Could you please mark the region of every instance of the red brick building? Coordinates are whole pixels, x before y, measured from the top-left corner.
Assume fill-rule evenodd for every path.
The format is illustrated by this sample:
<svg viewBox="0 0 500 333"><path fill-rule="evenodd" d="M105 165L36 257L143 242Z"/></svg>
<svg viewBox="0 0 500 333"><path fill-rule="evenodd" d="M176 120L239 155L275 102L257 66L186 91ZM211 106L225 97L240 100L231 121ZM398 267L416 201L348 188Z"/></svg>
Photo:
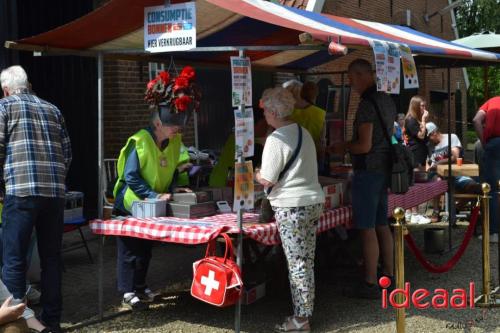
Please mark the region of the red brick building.
<svg viewBox="0 0 500 333"><path fill-rule="evenodd" d="M149 76L149 64L135 61L105 61L104 117L105 123L105 157L110 158L118 156L119 150L130 134L147 124L148 114L148 107L143 100L143 95ZM427 23L423 16L431 14L447 6L448 0L421 1L403 0L382 0L378 1L358 0L325 0L322 11L328 14L401 25L408 25L414 29L448 40L455 39L450 13L434 16ZM447 69L419 70L420 88L418 93L425 96L431 106L430 111L435 121L447 132L445 117L447 108ZM465 83L462 69L452 69L451 74L451 86L452 94L451 107L454 115L456 104L461 110L456 120L466 119ZM313 69L309 72L315 73L344 71L349 62L361 56L372 61L372 52L368 51L357 51L340 59ZM347 137L349 137L352 120L359 97L352 93L350 97L347 118ZM327 78L334 85L340 85L340 75L319 74L317 75L308 75L307 79L317 81ZM192 123L184 134L184 141L188 146L194 143L193 127ZM282 0L283 3L303 8L307 6L307 0ZM406 113L407 103L409 96L400 96L400 112ZM284 75L275 75L273 84L277 83ZM254 80L258 81L261 74L254 72ZM229 116L223 121L232 122L232 115L229 111ZM219 94L230 94L221 87ZM218 140L213 148L220 148L219 143L224 141ZM465 130L465 123L458 123L461 129ZM213 136L222 135L214 129ZM459 96L459 104L455 96ZM199 125L203 127L203 122Z"/></svg>

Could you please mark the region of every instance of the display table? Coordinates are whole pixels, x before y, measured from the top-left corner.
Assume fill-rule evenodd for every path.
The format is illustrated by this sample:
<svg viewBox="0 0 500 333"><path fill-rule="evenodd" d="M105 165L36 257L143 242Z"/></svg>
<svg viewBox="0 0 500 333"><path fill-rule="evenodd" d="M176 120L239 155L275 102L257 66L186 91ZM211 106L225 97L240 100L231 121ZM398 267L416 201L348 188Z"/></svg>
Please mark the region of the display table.
<svg viewBox="0 0 500 333"><path fill-rule="evenodd" d="M476 164L462 164L461 166L455 165L457 164L452 164L452 176L456 177L457 176L479 177L479 166ZM442 165L438 165L437 168L437 174L442 177L448 177L448 167L447 163Z"/></svg>
<svg viewBox="0 0 500 333"><path fill-rule="evenodd" d="M164 217L140 219L132 217L124 217L107 220L94 220L90 222L90 228L95 234L119 236L127 236L166 242L186 244L199 244L206 243L221 233L238 233L236 214L220 214L214 216L196 219L189 219L170 217ZM243 234L248 237L266 245L274 245L280 243L279 233L275 222L267 223L258 223L258 214L245 213L243 217L244 221ZM341 225L351 228L351 207L342 207L337 209L324 212L319 220L317 228L319 233Z"/></svg>
<svg viewBox="0 0 500 333"><path fill-rule="evenodd" d="M94 220L90 222L90 228L96 234L118 236L127 236L166 242L186 244L199 244L206 243L216 237L221 233L238 233L236 214L220 214L214 216L196 219L189 219L170 217L149 218L141 219L130 217L123 217L107 220ZM444 180L426 183L416 184L406 193L402 195L389 194L388 207L388 215L391 216L394 208L399 207L409 209L430 200L436 196L443 194L447 191L447 184ZM244 224L243 231L244 235L266 245L274 245L280 243L279 233L275 222L267 223L258 223L258 214L245 213L244 218ZM323 212L318 224L316 232L321 233L341 225L347 228L352 228L352 208L347 206Z"/></svg>
<svg viewBox="0 0 500 333"><path fill-rule="evenodd" d="M394 194L390 194L388 200L388 216L392 216L393 211L397 207L401 207L405 209L409 209L415 207L428 201L439 195L443 195L448 189L447 181L440 180L436 181L424 183L417 183L412 186L407 193L398 195Z"/></svg>

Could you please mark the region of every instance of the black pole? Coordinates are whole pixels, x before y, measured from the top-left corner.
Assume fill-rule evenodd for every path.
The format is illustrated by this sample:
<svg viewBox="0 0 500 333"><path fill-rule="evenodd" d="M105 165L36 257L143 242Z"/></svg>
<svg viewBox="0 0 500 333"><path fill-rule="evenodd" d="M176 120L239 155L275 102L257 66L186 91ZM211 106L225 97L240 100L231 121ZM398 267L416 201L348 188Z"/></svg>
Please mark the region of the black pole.
<svg viewBox="0 0 500 333"><path fill-rule="evenodd" d="M449 249L451 252L452 246L452 227L455 222L455 216L453 196L452 196L454 181L454 177L452 173L452 157L451 136L452 132L451 109L451 76L450 67L447 68L448 102L448 207L449 211L448 222L448 231Z"/></svg>

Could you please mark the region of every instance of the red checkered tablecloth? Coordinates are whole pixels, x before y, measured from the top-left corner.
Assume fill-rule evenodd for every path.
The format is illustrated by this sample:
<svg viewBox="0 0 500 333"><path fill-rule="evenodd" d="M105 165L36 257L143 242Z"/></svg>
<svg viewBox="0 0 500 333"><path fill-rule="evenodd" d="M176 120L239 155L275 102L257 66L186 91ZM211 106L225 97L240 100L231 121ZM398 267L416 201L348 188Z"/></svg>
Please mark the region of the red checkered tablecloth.
<svg viewBox="0 0 500 333"><path fill-rule="evenodd" d="M94 234L120 236L127 236L166 242L189 244L199 244L206 243L216 237L221 233L235 233L239 231L236 220L236 214L220 214L214 216L196 219L186 219L171 217L166 217L139 219L132 217L126 217L107 220L94 220L89 223ZM389 195L389 216L395 207L399 206L408 209L423 203L447 191L447 184L445 181L416 184L404 195ZM245 213L244 218L244 224L243 231L246 236L266 245L280 244L280 240L276 223L258 223L258 214ZM324 212L318 223L317 232L321 233L343 224L347 228L352 227L352 210L350 206L346 206Z"/></svg>
<svg viewBox="0 0 500 333"><path fill-rule="evenodd" d="M94 220L90 222L91 229L95 234L119 236L127 236L166 242L189 244L198 244L205 243L216 237L221 233L238 233L236 214L220 214L214 216L196 219L189 219L166 217L139 219L132 217L126 217L107 220ZM276 223L258 223L258 214L245 213L243 231L246 236L266 245L280 244L280 240ZM318 223L318 233L328 230L340 225L351 226L351 207L342 207L323 213Z"/></svg>
<svg viewBox="0 0 500 333"><path fill-rule="evenodd" d="M444 194L448 190L447 181L437 181L425 183L417 183L412 186L407 193L398 195L390 194L388 200L388 216L392 216L393 210L397 207L401 207L405 209L409 209L415 207L428 201L439 195Z"/></svg>

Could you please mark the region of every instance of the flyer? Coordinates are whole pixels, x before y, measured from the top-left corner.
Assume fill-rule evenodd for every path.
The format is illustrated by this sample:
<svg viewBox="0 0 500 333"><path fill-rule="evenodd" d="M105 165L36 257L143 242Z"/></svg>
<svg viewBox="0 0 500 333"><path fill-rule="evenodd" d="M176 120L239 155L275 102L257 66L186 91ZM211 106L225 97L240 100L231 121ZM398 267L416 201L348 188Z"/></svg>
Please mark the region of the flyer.
<svg viewBox="0 0 500 333"><path fill-rule="evenodd" d="M245 109L245 112L243 113L238 109L234 110L235 124L235 158L236 160L241 152L244 158L254 156L254 128L253 109L250 107Z"/></svg>
<svg viewBox="0 0 500 333"><path fill-rule="evenodd" d="M231 65L232 87L232 106L237 107L241 105L252 106L252 86L251 63L250 58L230 57Z"/></svg>
<svg viewBox="0 0 500 333"><path fill-rule="evenodd" d="M400 79L401 71L400 58L400 54L398 44L392 43L387 43L388 48L387 52L387 92L391 94L400 94Z"/></svg>
<svg viewBox="0 0 500 333"><path fill-rule="evenodd" d="M418 88L419 84L417 70L414 59L412 55L411 50L407 45L399 45L400 52L404 77L404 88L407 89Z"/></svg>
<svg viewBox="0 0 500 333"><path fill-rule="evenodd" d="M240 209L250 210L254 208L254 183L253 166L251 161L247 161L243 163L235 163L235 178L234 201L233 210L236 211Z"/></svg>
<svg viewBox="0 0 500 333"><path fill-rule="evenodd" d="M144 49L150 53L161 52L182 51L192 49L196 47L196 6L195 2L182 3L165 6L144 7Z"/></svg>
<svg viewBox="0 0 500 333"><path fill-rule="evenodd" d="M378 41L372 40L370 43L374 53L375 64L376 68L376 77L377 91L381 91L386 92L387 90L387 58L388 48L386 43Z"/></svg>

